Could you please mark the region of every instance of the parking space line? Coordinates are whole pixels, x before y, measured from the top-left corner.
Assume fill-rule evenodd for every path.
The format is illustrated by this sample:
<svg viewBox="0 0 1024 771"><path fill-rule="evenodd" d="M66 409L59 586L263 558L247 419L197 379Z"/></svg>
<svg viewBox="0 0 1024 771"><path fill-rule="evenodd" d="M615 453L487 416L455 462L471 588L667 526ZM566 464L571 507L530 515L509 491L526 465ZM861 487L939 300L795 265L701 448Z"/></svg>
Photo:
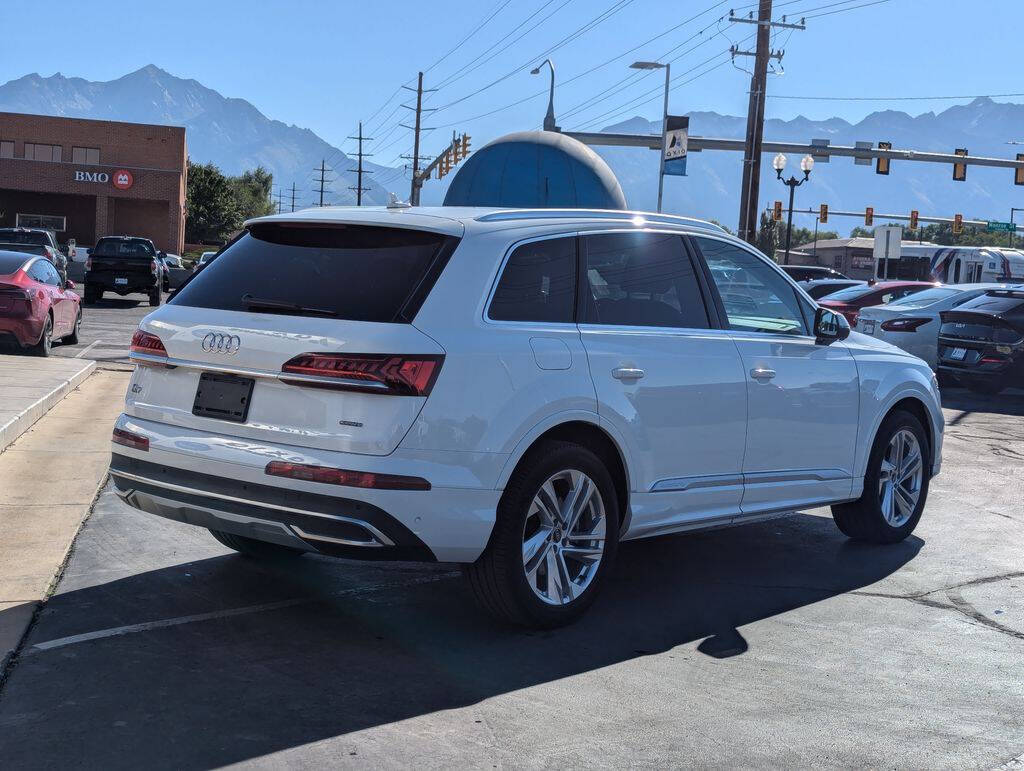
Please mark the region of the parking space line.
<svg viewBox="0 0 1024 771"><path fill-rule="evenodd" d="M97 340L87 346L87 347L75 354L74 358L82 358L87 353L102 342L101 340Z"/></svg>
<svg viewBox="0 0 1024 771"><path fill-rule="evenodd" d="M37 653L83 642L193 623L292 607L321 601L324 597L307 597L242 607L121 626L74 635L34 644L26 653ZM460 575L458 571L454 571L398 582L392 582L352 588L331 593L326 597L334 597L360 595L388 589L395 589L436 582Z"/></svg>

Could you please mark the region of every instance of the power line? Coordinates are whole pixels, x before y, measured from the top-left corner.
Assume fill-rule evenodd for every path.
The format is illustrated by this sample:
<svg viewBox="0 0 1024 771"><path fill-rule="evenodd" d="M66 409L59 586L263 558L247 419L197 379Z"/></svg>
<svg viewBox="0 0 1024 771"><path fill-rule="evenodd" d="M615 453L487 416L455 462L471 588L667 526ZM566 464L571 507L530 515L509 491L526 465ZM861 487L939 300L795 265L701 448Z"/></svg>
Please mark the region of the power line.
<svg viewBox="0 0 1024 771"><path fill-rule="evenodd" d="M816 101L919 101L942 100L952 100L990 98L1024 97L1024 92L1020 93L982 94L947 95L933 96L878 96L864 97L789 95L769 95L769 98Z"/></svg>
<svg viewBox="0 0 1024 771"><path fill-rule="evenodd" d="M478 32L512 1L510 0L504 0L481 22L469 33L464 37L450 50L424 70L424 74L428 73L457 50Z"/></svg>
<svg viewBox="0 0 1024 771"><path fill-rule="evenodd" d="M874 0L871 2L862 3L862 4L816 14L804 15L805 19L817 18L843 12L880 4L892 1L890 0Z"/></svg>

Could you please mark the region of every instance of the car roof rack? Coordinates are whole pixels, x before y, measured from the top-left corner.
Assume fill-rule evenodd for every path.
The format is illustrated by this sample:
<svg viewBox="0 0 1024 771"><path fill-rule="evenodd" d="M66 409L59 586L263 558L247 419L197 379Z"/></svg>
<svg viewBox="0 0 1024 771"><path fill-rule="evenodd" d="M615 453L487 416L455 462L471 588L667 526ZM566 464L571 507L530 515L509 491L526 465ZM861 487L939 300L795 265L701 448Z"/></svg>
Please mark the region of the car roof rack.
<svg viewBox="0 0 1024 771"><path fill-rule="evenodd" d="M656 223L680 225L718 232L729 233L726 229L720 225L704 220L682 216L638 211L577 209L518 209L496 211L476 217L476 221L489 222L535 219L552 219L563 218L632 221L641 219L646 223Z"/></svg>

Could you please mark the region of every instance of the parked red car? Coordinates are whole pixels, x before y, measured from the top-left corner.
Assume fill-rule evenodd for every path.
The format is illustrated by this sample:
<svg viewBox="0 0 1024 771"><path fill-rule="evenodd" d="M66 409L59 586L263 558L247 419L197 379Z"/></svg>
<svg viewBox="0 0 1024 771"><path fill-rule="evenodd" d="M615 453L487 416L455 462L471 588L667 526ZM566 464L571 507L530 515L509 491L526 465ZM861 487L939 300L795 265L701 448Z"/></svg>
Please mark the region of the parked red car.
<svg viewBox="0 0 1024 771"><path fill-rule="evenodd" d="M0 251L0 340L16 342L21 348L28 348L41 357L49 355L52 341L56 339L73 344L77 343L82 314L79 296L74 291L73 281L63 282L52 262L44 257L17 252Z"/></svg>
<svg viewBox="0 0 1024 771"><path fill-rule="evenodd" d="M926 289L936 287L936 283L917 281L880 281L872 284L855 286L840 290L824 297L818 301L819 305L842 313L853 328L856 324L859 312L862 308L878 305L882 305Z"/></svg>

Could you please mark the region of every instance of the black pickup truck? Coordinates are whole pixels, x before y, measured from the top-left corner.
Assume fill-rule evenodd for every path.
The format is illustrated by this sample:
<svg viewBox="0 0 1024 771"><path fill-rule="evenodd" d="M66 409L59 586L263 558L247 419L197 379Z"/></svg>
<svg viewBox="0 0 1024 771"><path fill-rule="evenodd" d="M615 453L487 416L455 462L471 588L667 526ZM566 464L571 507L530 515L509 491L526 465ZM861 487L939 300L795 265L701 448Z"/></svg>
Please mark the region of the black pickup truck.
<svg viewBox="0 0 1024 771"><path fill-rule="evenodd" d="M110 236L101 238L93 248L89 250L84 281L84 299L86 303L93 303L101 299L104 292L111 291L123 296L132 293L148 294L150 306L160 306L164 270L157 250L150 239L130 236Z"/></svg>

